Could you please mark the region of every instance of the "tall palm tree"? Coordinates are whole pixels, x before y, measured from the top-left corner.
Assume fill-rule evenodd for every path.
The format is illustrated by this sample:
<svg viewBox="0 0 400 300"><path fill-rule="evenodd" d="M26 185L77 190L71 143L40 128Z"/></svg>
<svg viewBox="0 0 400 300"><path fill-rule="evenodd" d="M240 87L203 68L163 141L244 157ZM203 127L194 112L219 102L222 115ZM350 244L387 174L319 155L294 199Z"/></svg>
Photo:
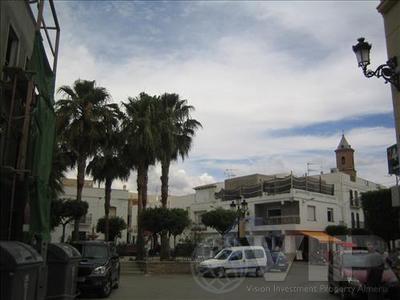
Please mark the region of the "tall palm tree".
<svg viewBox="0 0 400 300"><path fill-rule="evenodd" d="M161 199L162 207L167 208L168 192L169 172L171 161L177 160L179 156L183 159L187 157L192 145L194 135L197 129L202 127L201 123L196 120L191 118L191 112L194 111L194 107L188 104L187 100L181 100L178 94L171 94L165 93L157 100L157 117L159 121L158 125L159 127L160 144L157 148L157 157L161 164ZM168 237L165 232L161 238L161 259L168 258Z"/></svg>
<svg viewBox="0 0 400 300"><path fill-rule="evenodd" d="M103 134L102 138L99 143L99 147L86 169L87 174L91 174L94 180L100 183L105 182L105 201L104 205L105 213L105 240L109 241L109 216L111 196L112 184L115 179L127 180L130 174L130 169L127 165L124 159L122 150L124 143L124 138L120 129L120 121L122 118L122 113L116 104L109 104L107 113L102 124Z"/></svg>
<svg viewBox="0 0 400 300"><path fill-rule="evenodd" d="M77 80L72 87L68 86L63 86L58 89L58 92L63 98L57 101L56 104L57 129L63 142L74 155L76 159L72 164L77 167L77 201L81 201L84 182L87 159L94 154L102 134L100 128L107 110L104 106L111 97L105 88L96 86L95 81ZM79 235L79 219L75 219L73 239L78 241Z"/></svg>
<svg viewBox="0 0 400 300"><path fill-rule="evenodd" d="M123 123L124 136L126 137L126 149L130 156L129 159L131 167L134 167L137 171L138 210L138 231L137 244L138 252L137 259L140 260L144 259L144 241L143 230L139 220L142 210L146 209L147 201L148 170L149 166L154 164L156 159L156 151L158 136L158 131L155 109L156 98L145 93L141 93L138 97L134 98L129 97L127 102L123 103L125 110L125 117Z"/></svg>

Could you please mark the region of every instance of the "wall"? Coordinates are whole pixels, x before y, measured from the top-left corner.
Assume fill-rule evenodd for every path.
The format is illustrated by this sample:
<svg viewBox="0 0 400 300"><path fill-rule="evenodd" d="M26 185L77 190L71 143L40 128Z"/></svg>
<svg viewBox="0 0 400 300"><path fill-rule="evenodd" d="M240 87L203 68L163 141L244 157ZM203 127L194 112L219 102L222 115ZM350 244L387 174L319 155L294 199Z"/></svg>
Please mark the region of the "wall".
<svg viewBox="0 0 400 300"><path fill-rule="evenodd" d="M388 58L393 58L391 57L397 56L397 64L398 62L397 72L400 73L400 1L395 1L383 0L378 7L378 11L382 14L384 21L385 32L387 49ZM391 86L393 106L394 112L396 133L396 137L398 148L400 150L400 91L395 88L396 87Z"/></svg>
<svg viewBox="0 0 400 300"><path fill-rule="evenodd" d="M1 75L5 61L6 49L10 25L12 26L19 40L19 52L17 62L17 66L23 68L25 67L26 58L30 58L33 47L35 28L35 21L28 6L25 1L0 1L0 73Z"/></svg>
<svg viewBox="0 0 400 300"><path fill-rule="evenodd" d="M104 216L104 188L97 188L83 187L82 200L88 202L89 207L87 215L91 215L91 223L86 225L83 224L80 226L81 230L91 234L93 226L95 229L98 219ZM112 190L111 197L111 206L116 207L116 215L123 218L127 224L128 222L128 206L129 192L125 190ZM64 195L60 196L60 198L65 198L76 199L76 187L70 186L64 186ZM62 233L62 229L60 225L53 231L51 236L53 242L57 242L60 240ZM67 225L66 232L66 238L71 235L73 228L73 221L71 224ZM125 242L127 235L127 230L123 230L121 237L118 241ZM104 239L103 234L97 233L99 235L98 239Z"/></svg>

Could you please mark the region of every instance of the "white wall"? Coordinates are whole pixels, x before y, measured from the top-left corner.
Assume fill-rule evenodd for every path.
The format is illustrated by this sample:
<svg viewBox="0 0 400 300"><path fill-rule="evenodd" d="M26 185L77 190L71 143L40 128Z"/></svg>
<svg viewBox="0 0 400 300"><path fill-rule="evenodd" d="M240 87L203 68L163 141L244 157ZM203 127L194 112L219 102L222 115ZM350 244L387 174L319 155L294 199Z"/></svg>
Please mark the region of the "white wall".
<svg viewBox="0 0 400 300"><path fill-rule="evenodd" d="M82 200L88 202L88 211L87 216L91 215L91 220L90 224L82 224L79 229L91 235L93 226L95 229L98 219L104 216L104 188L99 188L83 187ZM116 215L124 219L127 224L128 222L128 205L129 193L125 190L112 190L111 197L111 206L116 208ZM60 196L61 198L69 199L67 198L76 199L76 187L65 186L64 189L64 195ZM60 241L62 233L62 227L58 226L51 234L52 241L56 242ZM73 228L73 222L66 227L66 239L72 234ZM127 230L123 230L121 236L117 241L126 242ZM96 233L99 235L98 239L105 239L102 233Z"/></svg>

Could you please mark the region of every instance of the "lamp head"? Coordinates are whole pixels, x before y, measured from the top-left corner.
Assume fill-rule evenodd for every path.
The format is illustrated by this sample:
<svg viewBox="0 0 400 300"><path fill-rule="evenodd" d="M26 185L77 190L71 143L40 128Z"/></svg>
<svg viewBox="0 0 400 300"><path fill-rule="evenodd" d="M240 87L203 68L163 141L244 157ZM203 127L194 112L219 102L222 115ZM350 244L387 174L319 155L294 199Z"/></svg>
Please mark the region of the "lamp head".
<svg viewBox="0 0 400 300"><path fill-rule="evenodd" d="M358 43L357 44L352 46L352 48L356 56L358 64L359 67L366 68L370 63L370 56L371 44L367 43L364 38L363 39L362 37L358 39Z"/></svg>

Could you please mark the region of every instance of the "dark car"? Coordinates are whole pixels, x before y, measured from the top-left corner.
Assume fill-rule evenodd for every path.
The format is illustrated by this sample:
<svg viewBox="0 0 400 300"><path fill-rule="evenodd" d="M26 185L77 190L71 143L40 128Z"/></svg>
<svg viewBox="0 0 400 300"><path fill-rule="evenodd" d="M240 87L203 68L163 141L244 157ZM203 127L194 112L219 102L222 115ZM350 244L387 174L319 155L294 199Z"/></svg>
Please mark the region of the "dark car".
<svg viewBox="0 0 400 300"><path fill-rule="evenodd" d="M371 293L380 293L386 295L391 299L398 299L399 287L399 282L396 276L389 266L385 262L382 255L376 252L372 253L367 251L353 251L342 251L333 255L332 259L329 263L328 272L329 290L331 294L336 293L340 295L342 299L349 299Z"/></svg>
<svg viewBox="0 0 400 300"><path fill-rule="evenodd" d="M107 297L110 295L112 288L118 288L120 273L120 268L119 257L116 251L115 245L111 243L102 241L82 241L71 244L81 253L82 258L79 264L77 284L78 289L81 293L92 292L97 292L102 297Z"/></svg>

